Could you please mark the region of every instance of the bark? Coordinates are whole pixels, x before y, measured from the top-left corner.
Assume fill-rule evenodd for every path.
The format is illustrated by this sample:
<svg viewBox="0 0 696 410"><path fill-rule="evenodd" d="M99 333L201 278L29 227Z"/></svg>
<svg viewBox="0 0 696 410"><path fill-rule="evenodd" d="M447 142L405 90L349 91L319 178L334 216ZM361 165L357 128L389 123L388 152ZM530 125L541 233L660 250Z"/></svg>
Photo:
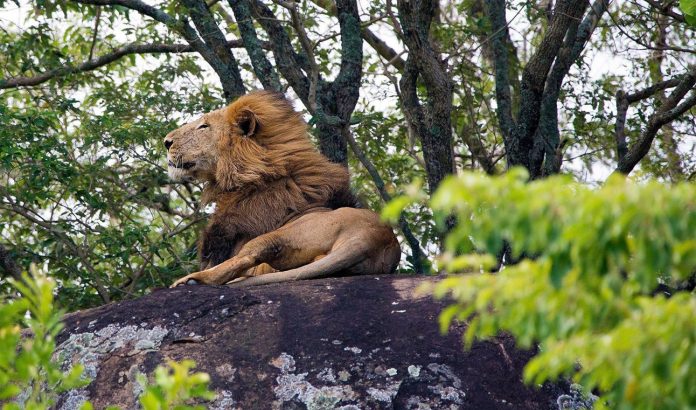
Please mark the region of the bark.
<svg viewBox="0 0 696 410"><path fill-rule="evenodd" d="M238 64L226 43L225 36L219 28L206 4L203 0L183 0L183 4L187 7L192 20L200 36L217 59L214 64L209 61L218 75L222 84L224 96L227 102L230 102L246 92L241 76Z"/></svg>
<svg viewBox="0 0 696 410"><path fill-rule="evenodd" d="M656 35L655 46L660 49L653 51L652 56L654 63L649 66L651 81L657 83L664 81L664 75L662 70L662 66L666 56L664 49L668 45L667 40L668 30L671 18L663 13L656 16ZM666 173L673 182L684 177L684 171L678 149L678 143L675 139L675 131L671 124L666 124L663 128L661 135L661 147L665 154L667 165ZM664 104L667 98L665 92L662 90L656 94L659 103Z"/></svg>
<svg viewBox="0 0 696 410"><path fill-rule="evenodd" d="M486 11L491 24L491 29L490 42L493 56L495 81L496 101L497 104L496 113L506 147L511 145L511 134L515 124L512 113L512 98L510 89L511 81L509 77L510 76L508 47L511 42L509 35L508 27L505 15L505 0L486 0Z"/></svg>
<svg viewBox="0 0 696 410"><path fill-rule="evenodd" d="M629 174L649 151L653 141L662 127L678 118L696 106L696 89L693 88L696 84L696 66L692 66L687 73L682 76L672 92L665 100L663 104L649 118L646 127L638 138L631 146L626 148L625 155L619 159L615 172L625 174ZM667 81L650 88L657 90L661 89ZM638 94L643 97L646 92L642 92Z"/></svg>
<svg viewBox="0 0 696 410"><path fill-rule="evenodd" d="M430 38L430 27L437 11L437 3L430 0L399 0L397 6L407 48L409 53L400 82L401 92L401 103L406 119L419 136L422 146L430 192L434 192L445 176L454 172L454 164L451 117L453 88L445 62L441 59ZM428 92L424 105L417 94L417 83L420 78Z"/></svg>
<svg viewBox="0 0 696 410"><path fill-rule="evenodd" d="M266 90L282 91L282 87L277 73L266 56L264 50L255 30L249 3L235 0L229 0L229 3L233 10L236 20L243 42L251 61L255 74Z"/></svg>
<svg viewBox="0 0 696 410"><path fill-rule="evenodd" d="M253 16L268 35L275 60L276 68L289 84L298 96L305 106L309 106L309 81L302 70L308 68L306 61L303 62L300 57L293 51L293 47L287 32L270 9L259 0L239 0L240 3L247 4Z"/></svg>
<svg viewBox="0 0 696 410"><path fill-rule="evenodd" d="M573 63L579 59L599 21L607 10L608 6L608 0L595 0L590 10L580 23L571 22L565 41L554 63L546 83L542 99L539 125L535 137L535 144L532 156L533 175L548 175L555 174L560 171L562 155L559 151L561 143L558 122L558 102L562 85Z"/></svg>
<svg viewBox="0 0 696 410"><path fill-rule="evenodd" d="M540 167L534 161L534 136L540 123L541 111L541 105L548 74L559 52L567 33L582 16L588 5L587 1L566 0L557 2L551 22L538 48L525 67L522 74L520 94L520 107L517 124L513 129L508 150L508 162L510 166L521 165L526 167L529 171L532 179L540 176Z"/></svg>
<svg viewBox="0 0 696 410"><path fill-rule="evenodd" d="M606 1L596 0L587 16L583 17L589 5L589 1L561 0L556 2L551 19L539 45L522 72L519 109L514 116L510 88L513 81L509 76L509 36L505 14L505 0L486 0L486 11L491 24L491 43L495 68L497 115L504 138L508 166L521 165L528 169L531 179L557 172L560 167L560 140L558 132L557 103L561 85L573 61L578 58L595 27L598 20L606 9ZM546 166L542 172L545 157L547 161Z"/></svg>
<svg viewBox="0 0 696 410"><path fill-rule="evenodd" d="M361 32L362 38L381 56L393 65L398 71L402 71L405 63L398 53L388 46L389 45L367 27L362 27ZM336 5L333 0L312 0L312 2L326 11L330 14L335 16L337 12Z"/></svg>
<svg viewBox="0 0 696 410"><path fill-rule="evenodd" d="M252 14L266 32L271 40L275 61L279 71L312 114L316 125L320 151L332 161L346 165L348 149L341 130L348 125L359 95L362 61L362 41L359 15L356 0L340 0L336 2L336 13L339 22L341 41L341 63L339 72L333 81L326 81L320 74L310 79L304 72L311 73L313 64L305 51L299 53L295 52L286 30L270 9L259 0L240 0L244 2L250 2ZM311 45L305 45L306 50Z"/></svg>

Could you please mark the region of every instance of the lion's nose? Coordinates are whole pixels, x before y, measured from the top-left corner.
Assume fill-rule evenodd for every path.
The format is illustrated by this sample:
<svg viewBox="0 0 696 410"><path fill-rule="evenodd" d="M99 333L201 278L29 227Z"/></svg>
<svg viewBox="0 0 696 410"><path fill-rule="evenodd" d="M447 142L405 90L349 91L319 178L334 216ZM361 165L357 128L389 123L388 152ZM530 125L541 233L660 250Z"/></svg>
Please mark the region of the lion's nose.
<svg viewBox="0 0 696 410"><path fill-rule="evenodd" d="M165 138L164 143L165 147L168 151L169 149L173 144L173 141L171 140L166 140Z"/></svg>

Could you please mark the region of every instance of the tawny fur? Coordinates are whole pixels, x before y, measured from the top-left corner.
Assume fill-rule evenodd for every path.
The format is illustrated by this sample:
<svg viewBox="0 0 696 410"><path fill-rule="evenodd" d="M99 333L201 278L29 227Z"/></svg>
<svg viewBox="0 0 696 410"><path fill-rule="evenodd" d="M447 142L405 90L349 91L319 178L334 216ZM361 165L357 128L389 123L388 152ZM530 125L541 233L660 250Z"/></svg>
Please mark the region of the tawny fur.
<svg viewBox="0 0 696 410"><path fill-rule="evenodd" d="M315 149L308 137L306 123L281 94L266 92L254 92L241 97L227 107L210 113L170 133L164 140L167 145L170 175L175 179L199 179L207 182L203 197L204 202L216 202L216 210L199 241L199 254L203 271L187 276L206 283L223 283L231 279L258 275L308 264L320 259L332 252L341 230L333 231L333 235L320 235L327 232L320 220L310 222L319 214L321 218L339 221L334 214L321 212L356 205L350 192L348 172L343 166L332 163ZM380 231L376 242L364 237L365 242L378 247L383 245L388 252L375 260L377 273L388 273L394 269L398 260L398 245L391 229L381 224L370 210L353 210L340 213L353 217L353 227L363 226L365 232ZM302 249L302 243L292 239L304 233L285 229L292 226L317 231L312 235L330 242L315 249ZM375 259L375 255L359 246L353 259ZM232 263L234 272L230 272L230 261L253 254L254 263ZM275 247L276 255L269 256L264 247ZM321 275L337 273L331 268L322 270ZM349 266L342 270L348 273L366 273L353 270ZM203 273L214 269L218 278L211 280L214 275ZM331 258L350 253L344 249ZM363 236L360 231L351 230L353 236ZM281 253L290 263L277 259ZM287 246L292 242L292 248L300 248L293 253ZM360 264L361 260L356 260L351 266ZM346 265L345 260L335 265ZM363 262L362 268L371 268Z"/></svg>

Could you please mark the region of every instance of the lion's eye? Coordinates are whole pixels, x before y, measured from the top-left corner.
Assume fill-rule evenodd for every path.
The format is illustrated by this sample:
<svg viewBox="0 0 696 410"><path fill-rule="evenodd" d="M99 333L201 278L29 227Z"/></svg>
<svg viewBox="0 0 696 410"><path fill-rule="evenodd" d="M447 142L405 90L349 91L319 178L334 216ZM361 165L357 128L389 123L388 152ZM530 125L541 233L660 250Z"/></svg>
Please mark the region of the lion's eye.
<svg viewBox="0 0 696 410"><path fill-rule="evenodd" d="M200 129L209 128L209 124L203 123L199 125L196 129Z"/></svg>

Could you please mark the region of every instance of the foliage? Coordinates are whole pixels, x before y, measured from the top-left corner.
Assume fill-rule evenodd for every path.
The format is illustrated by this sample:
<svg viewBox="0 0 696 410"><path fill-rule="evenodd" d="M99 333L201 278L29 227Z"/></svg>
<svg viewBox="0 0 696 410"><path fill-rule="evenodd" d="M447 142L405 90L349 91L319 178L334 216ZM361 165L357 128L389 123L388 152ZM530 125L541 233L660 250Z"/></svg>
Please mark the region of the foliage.
<svg viewBox="0 0 696 410"><path fill-rule="evenodd" d="M34 278L24 274L22 281L12 280L13 285L22 296L9 301L3 300L0 306L0 401L15 400L19 402L9 402L3 405L2 409L46 409L53 403L58 393L85 385L88 381L82 378L82 365L75 365L65 373L52 359L55 348L55 337L62 328L61 319L62 313L53 308L53 294L55 282L32 268ZM23 338L21 332L22 325L26 327L31 335Z"/></svg>
<svg viewBox="0 0 696 410"><path fill-rule="evenodd" d="M154 372L154 383L147 386L147 379L142 375L138 381L146 388L140 399L143 410L169 410L204 409L204 406L189 406L182 404L191 399L199 399L211 400L215 398L215 394L206 388L210 377L205 373L195 373L191 374L188 372L196 366L192 360L185 360L181 362L168 361L166 366L158 366Z"/></svg>
<svg viewBox="0 0 696 410"><path fill-rule="evenodd" d="M680 7L682 11L687 22L692 26L696 26L696 0L680 0Z"/></svg>
<svg viewBox="0 0 696 410"><path fill-rule="evenodd" d="M163 0L151 6L183 24L164 24L129 7L134 2L107 2L99 7L82 0L46 1L0 1L4 20L0 32L0 245L22 271L33 262L47 269L57 281L56 304L71 310L138 296L197 269L195 243L210 210L200 206L198 185L173 185L166 176L162 138L178 125L225 103L220 71L193 49L180 30L185 21L202 36L213 32L196 29L197 16L181 1ZM694 61L693 46L696 32L679 17L690 18L694 0L683 0L660 8L644 2L612 2L562 83L557 108L563 170L582 180L601 181L617 163L616 134L617 92L629 93L681 76ZM439 1L438 18L432 21L430 39L451 80L454 171L481 170L493 174L505 172L506 145L497 115L496 83L491 36L495 32L486 10L489 0ZM406 124L400 83L409 51L400 38L402 30L395 4L366 0L359 3L361 27L375 36L371 41L365 36L359 103L352 114L353 135L367 158L374 164L391 196L403 194L411 180L430 180L425 169L426 160L419 132ZM321 78L329 83L341 68L341 35L333 1L318 0L285 3L262 0L289 36L292 55L301 55L303 47L297 26L305 29ZM690 111L664 126L635 172L639 175L670 181L691 180L696 174L693 137L696 127ZM520 107L521 74L549 28L549 13L537 1L503 1L511 30L508 56L512 112ZM230 2L213 2L211 27L236 44L231 50L246 89L260 88L267 78L259 78L248 49L240 47L242 31ZM428 257L439 253L441 243L429 208L416 203L403 216ZM628 145L636 143L654 111L664 104L673 87L631 104L624 125ZM379 210L385 205L372 177L352 152L348 156L354 189L369 208ZM284 73L262 21L252 15L252 25L275 74L298 110L309 111ZM152 46L148 51L132 52L96 68L83 67L128 46ZM14 275L5 271L0 260L0 294L12 295L12 286L3 278ZM421 77L417 82L417 97L427 107L429 90ZM8 82L46 77L45 82L10 86ZM300 21L297 25L286 7L295 4ZM411 261L405 255L401 270L412 270ZM374 44L383 44L393 55L378 50ZM317 126L310 131L320 138Z"/></svg>
<svg viewBox="0 0 696 410"><path fill-rule="evenodd" d="M470 320L465 336L466 345L470 345L474 339L492 337L502 330L512 333L522 348L530 348L539 342L539 353L525 366L525 381L536 384L568 375L590 391L600 391L602 396L596 405L619 409L688 408L696 404L693 382L696 378L696 324L693 320L696 298L693 291L681 291L696 274L696 185L684 183L671 186L652 181L638 184L617 176L596 190L575 182L565 175L528 183L526 171L514 169L504 176L492 178L470 173L448 179L431 199L438 221L455 214L458 224L446 237L444 261L449 271L466 273L446 278L434 287L436 297L452 297L456 302L444 310L440 318L442 329L446 330L453 320ZM512 245L512 259L522 259L519 263L505 266L498 273L489 273L495 266L505 240Z"/></svg>
<svg viewBox="0 0 696 410"><path fill-rule="evenodd" d="M90 382L83 377L83 367L79 363L64 372L53 359L56 347L55 338L62 328L62 311L55 309L54 300L55 281L47 277L32 265L32 276L24 274L21 281L9 280L21 296L9 300L3 299L0 305L0 402L5 401L2 410L39 410L48 409L54 402L59 393L86 385ZM139 402L144 410L202 409L202 406L189 406L185 404L191 399L213 400L216 394L207 390L209 376L205 373L189 373L196 365L191 359L180 362L168 361L166 366L158 366L154 372L154 383L150 383L143 374L139 380L144 390ZM87 401L82 408L86 410L93 406ZM28 333L22 336L23 326Z"/></svg>
<svg viewBox="0 0 696 410"><path fill-rule="evenodd" d="M179 117L210 109L205 101L214 101L210 97L153 91L152 82L161 80L144 74L138 81L92 85L90 97L78 107L68 96L52 96L47 103L51 106L0 106L0 204L1 234L5 243L18 250L14 255L19 266L26 266L30 263L47 263L52 275L58 282L58 303L72 309L99 304L112 299L139 293L150 287L169 284L171 279L195 268L195 229L205 220L196 200L198 187L170 187L164 167L160 166L162 129L173 128ZM134 113L134 105L148 108ZM160 67L165 77L168 67ZM96 117L92 110L103 111ZM9 287L0 285L6 293Z"/></svg>

